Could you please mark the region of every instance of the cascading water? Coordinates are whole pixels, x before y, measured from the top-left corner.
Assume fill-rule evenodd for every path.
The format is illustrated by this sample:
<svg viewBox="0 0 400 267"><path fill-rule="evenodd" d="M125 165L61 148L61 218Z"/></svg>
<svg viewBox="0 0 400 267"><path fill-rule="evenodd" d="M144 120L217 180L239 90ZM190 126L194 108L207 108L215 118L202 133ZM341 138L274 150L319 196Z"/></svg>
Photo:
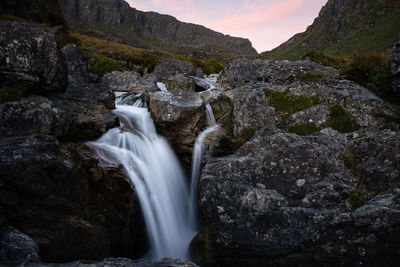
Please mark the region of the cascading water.
<svg viewBox="0 0 400 267"><path fill-rule="evenodd" d="M206 146L204 143L206 137L211 133L221 127L216 123L212 108L210 104L206 104L206 116L209 127L200 133L196 139L192 157L191 183L190 192L189 220L191 225L195 225L197 230L197 221L198 223L197 214L197 190L201 164L202 159L206 151Z"/></svg>
<svg viewBox="0 0 400 267"><path fill-rule="evenodd" d="M147 256L156 259L167 257L187 258L188 245L195 234L195 224L189 219L187 203L189 198L187 184L181 167L176 157L165 139L157 135L154 124L144 102L139 98L133 105L121 104L124 99L119 97L114 111L120 118L121 126L110 130L98 140L88 144L95 148L105 161L117 161L121 163L125 170L130 182L137 192L145 219L148 231L151 249Z"/></svg>

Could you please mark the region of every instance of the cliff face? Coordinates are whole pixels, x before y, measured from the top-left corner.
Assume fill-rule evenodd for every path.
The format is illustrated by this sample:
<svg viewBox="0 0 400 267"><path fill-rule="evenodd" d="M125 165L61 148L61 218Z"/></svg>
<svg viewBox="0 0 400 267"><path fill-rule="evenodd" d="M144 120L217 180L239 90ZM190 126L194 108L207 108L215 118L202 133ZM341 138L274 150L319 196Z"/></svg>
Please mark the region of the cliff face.
<svg viewBox="0 0 400 267"><path fill-rule="evenodd" d="M252 47L251 42L247 39L233 37L216 32L202 26L188 23L184 23L171 16L163 15L153 12L142 12L130 7L127 2L120 0L58 0L65 18L68 24L71 28L92 33L113 41L118 41L145 48L155 48L175 53L190 55L203 58L217 58L230 59L240 57L253 57L257 55L256 50Z"/></svg>
<svg viewBox="0 0 400 267"><path fill-rule="evenodd" d="M336 55L346 55L363 52L386 52L392 47L400 31L400 2L397 0L382 0L378 1L374 0L328 0L327 4L322 8L318 16L305 32L296 35L278 47L270 51L262 53L262 57L281 59L299 59L303 54L309 50L318 50Z"/></svg>

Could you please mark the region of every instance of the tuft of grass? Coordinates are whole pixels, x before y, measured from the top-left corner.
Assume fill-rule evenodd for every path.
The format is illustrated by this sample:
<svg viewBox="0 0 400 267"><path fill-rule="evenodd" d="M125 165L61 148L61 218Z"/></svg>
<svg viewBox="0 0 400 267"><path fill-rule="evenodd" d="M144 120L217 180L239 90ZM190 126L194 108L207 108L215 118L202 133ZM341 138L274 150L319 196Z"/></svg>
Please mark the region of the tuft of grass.
<svg viewBox="0 0 400 267"><path fill-rule="evenodd" d="M344 57L334 56L326 54L320 51L312 50L311 50L307 52L302 56L302 59L309 59L312 61L322 65L329 66L334 68L339 69L345 64L346 60Z"/></svg>
<svg viewBox="0 0 400 267"><path fill-rule="evenodd" d="M347 133L359 130L361 128L357 121L348 113L346 112L342 106L338 105L334 105L329 108L329 110L330 118L325 122L323 126L326 127L330 127L342 133Z"/></svg>
<svg viewBox="0 0 400 267"><path fill-rule="evenodd" d="M344 152L343 157L344 163L347 169L349 169L352 174L356 177L360 179L360 181L363 180L361 175L361 171L359 167L359 166L361 162L361 157L358 155L352 152L352 151L348 149Z"/></svg>
<svg viewBox="0 0 400 267"><path fill-rule="evenodd" d="M308 97L304 96L294 97L287 96L280 92L265 88L264 92L267 98L268 103L275 108L277 113L283 116L288 116L292 114L310 107L314 105L319 104L323 102L318 96L312 96Z"/></svg>
<svg viewBox="0 0 400 267"><path fill-rule="evenodd" d="M364 190L358 189L357 189L350 192L348 197L350 201L350 203L353 209L356 209L362 206L369 200L373 197L374 194L372 194Z"/></svg>
<svg viewBox="0 0 400 267"><path fill-rule="evenodd" d="M223 69L225 66L225 64L214 59L213 59L205 62L202 68L203 72L207 75L220 73Z"/></svg>
<svg viewBox="0 0 400 267"><path fill-rule="evenodd" d="M316 82L321 80L324 76L323 74L312 72L306 72L302 78L300 79L304 82Z"/></svg>
<svg viewBox="0 0 400 267"><path fill-rule="evenodd" d="M320 130L320 128L313 122L309 122L305 123L298 123L293 125L288 128L288 132L298 134L296 135L305 136L310 135Z"/></svg>
<svg viewBox="0 0 400 267"><path fill-rule="evenodd" d="M90 66L89 68L91 72L101 77L106 73L114 71L119 71L123 70L120 66L118 62L114 60L101 55L91 55L89 61Z"/></svg>
<svg viewBox="0 0 400 267"><path fill-rule="evenodd" d="M392 79L390 64L390 55L386 54L372 53L366 53L353 56L348 64L344 65L340 72L343 77L358 83L367 88L380 97L392 103L400 103L400 99L393 91L391 85L393 77Z"/></svg>

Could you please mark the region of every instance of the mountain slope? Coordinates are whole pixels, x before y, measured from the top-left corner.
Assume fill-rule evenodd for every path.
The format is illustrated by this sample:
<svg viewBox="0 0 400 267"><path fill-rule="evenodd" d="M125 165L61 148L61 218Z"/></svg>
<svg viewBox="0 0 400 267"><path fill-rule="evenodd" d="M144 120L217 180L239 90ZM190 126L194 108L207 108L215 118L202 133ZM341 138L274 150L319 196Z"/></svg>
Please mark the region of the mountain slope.
<svg viewBox="0 0 400 267"><path fill-rule="evenodd" d="M199 25L181 22L172 16L164 15L153 12L142 12L130 7L127 2L120 0L58 0L65 18L69 26L73 29L90 33L109 40L122 42L139 47L146 48L152 48L180 54L190 55L201 58L216 58L228 60L239 57L252 57L257 56L256 50L252 47L251 42L247 39L233 37L216 32Z"/></svg>
<svg viewBox="0 0 400 267"><path fill-rule="evenodd" d="M297 60L306 52L310 50L318 50L329 54L342 56L366 52L387 52L392 46L400 32L400 1L396 0L328 0L327 4L322 8L318 16L305 32L296 35L275 49L262 53L261 57L265 58Z"/></svg>

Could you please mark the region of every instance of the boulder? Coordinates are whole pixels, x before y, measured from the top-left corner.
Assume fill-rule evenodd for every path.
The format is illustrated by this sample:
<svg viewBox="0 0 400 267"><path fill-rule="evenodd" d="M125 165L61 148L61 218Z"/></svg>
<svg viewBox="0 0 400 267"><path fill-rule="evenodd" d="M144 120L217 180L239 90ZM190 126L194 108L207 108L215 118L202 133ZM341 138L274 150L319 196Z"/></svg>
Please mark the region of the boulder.
<svg viewBox="0 0 400 267"><path fill-rule="evenodd" d="M84 57L81 51L73 44L69 44L62 48L62 51L66 59L67 64L68 68L68 79L69 83L75 86L86 85L89 83L89 65L87 61Z"/></svg>
<svg viewBox="0 0 400 267"><path fill-rule="evenodd" d="M399 134L391 132L366 133L366 137L355 137L351 134L340 138L322 131L311 136L304 137L265 128L256 133L254 137L231 156L211 159L202 171L199 187L199 204L203 213L206 226L192 244L192 253L200 265L207 264L237 266L291 266L300 263L312 266L328 266L333 264L341 266L372 264L397 265L400 261L400 252L395 248L400 239L399 219L400 211L400 191L395 183L400 181L399 166L395 155L399 154ZM382 174L384 187L379 187L386 192L377 191L368 202L363 202L359 208L353 206L354 191L359 190L360 181L346 158L348 147L354 146L364 152L361 163L354 166L361 166L361 172L369 172L367 181L379 172L377 165L388 165ZM385 141L378 140L380 134Z"/></svg>
<svg viewBox="0 0 400 267"><path fill-rule="evenodd" d="M14 22L0 20L0 93L1 97L0 102L17 99L23 96L39 93L62 92L66 89L68 84L67 75L67 67L63 53L59 49L53 34L48 33L36 25Z"/></svg>
<svg viewBox="0 0 400 267"><path fill-rule="evenodd" d="M184 163L190 166L192 152L194 143L197 136L200 131L206 124L205 107L203 100L195 92L177 91L167 92L163 91L161 92L151 93L149 96L149 109L158 131L162 135L167 137L174 149L174 151L180 155Z"/></svg>
<svg viewBox="0 0 400 267"><path fill-rule="evenodd" d="M391 65L391 72L393 76L393 81L392 85L394 92L400 95L400 36L399 38L395 44L391 52L392 52Z"/></svg>
<svg viewBox="0 0 400 267"><path fill-rule="evenodd" d="M339 72L335 69L331 67L323 66L313 62L309 61L298 61L296 62L284 60L285 61L265 60L256 60L252 63L256 66L256 72L257 80L273 84L282 85L286 84L290 84L296 82L306 81L307 73L315 78L315 75L319 75L318 77L326 79L335 79L339 78Z"/></svg>
<svg viewBox="0 0 400 267"><path fill-rule="evenodd" d="M228 64L223 70L219 76L217 82L218 86L225 90L229 90L243 85L248 82L256 81L257 79L256 70L252 62L247 59L243 58L241 59L237 59Z"/></svg>
<svg viewBox="0 0 400 267"><path fill-rule="evenodd" d="M38 255L39 248L36 244L30 237L16 229L8 225L3 215L3 212L0 208L0 240L1 244L0 251L0 264L10 266L17 266L28 263L39 262L41 261Z"/></svg>
<svg viewBox="0 0 400 267"><path fill-rule="evenodd" d="M114 71L105 74L102 79L102 82L108 86L110 90L116 91L120 91L129 92L138 85L138 81L140 78L140 74L136 72L132 71Z"/></svg>
<svg viewBox="0 0 400 267"><path fill-rule="evenodd" d="M176 74L184 74L192 76L196 76L196 69L193 64L192 64L188 62L176 59L169 58L165 58L157 63L154 70L154 74L158 75L161 79L165 80Z"/></svg>
<svg viewBox="0 0 400 267"><path fill-rule="evenodd" d="M212 108L214 116L216 120L219 124L224 125L224 122L220 121L220 120L228 117L231 116L232 111L233 107L233 103L231 99L222 91L217 89L213 89L211 90L204 91L198 94L200 95L200 96L206 104L210 104Z"/></svg>
<svg viewBox="0 0 400 267"><path fill-rule="evenodd" d="M164 82L166 86L169 91L177 90L192 91L194 92L196 88L196 84L194 79L183 74L176 74Z"/></svg>
<svg viewBox="0 0 400 267"><path fill-rule="evenodd" d="M244 129L249 129L254 130L259 129L264 127L271 128L276 128L275 119L275 112L274 108L267 106L264 92L260 89L254 89L238 88L234 90L229 92L228 96L232 99L233 105L232 121L233 125L233 133L234 137L239 137Z"/></svg>
<svg viewBox="0 0 400 267"><path fill-rule="evenodd" d="M80 259L85 260L98 260L113 256L122 256L123 250L123 234L127 219L132 189L126 181L119 165L103 162L92 149L84 145L69 143L60 143L53 137L46 135L34 135L27 137L13 137L0 139L0 205L9 225L28 235L39 246L41 259L46 262L66 262ZM22 241L30 239L21 236Z"/></svg>
<svg viewBox="0 0 400 267"><path fill-rule="evenodd" d="M110 112L114 107L114 95L99 84L89 84L83 87L69 87L66 93L60 94L52 99L40 96L33 96L14 102L8 102L0 105L0 136L15 136L16 132L20 136L25 136L33 134L49 134L66 140L92 140L99 137L109 129L118 125L118 117Z"/></svg>

